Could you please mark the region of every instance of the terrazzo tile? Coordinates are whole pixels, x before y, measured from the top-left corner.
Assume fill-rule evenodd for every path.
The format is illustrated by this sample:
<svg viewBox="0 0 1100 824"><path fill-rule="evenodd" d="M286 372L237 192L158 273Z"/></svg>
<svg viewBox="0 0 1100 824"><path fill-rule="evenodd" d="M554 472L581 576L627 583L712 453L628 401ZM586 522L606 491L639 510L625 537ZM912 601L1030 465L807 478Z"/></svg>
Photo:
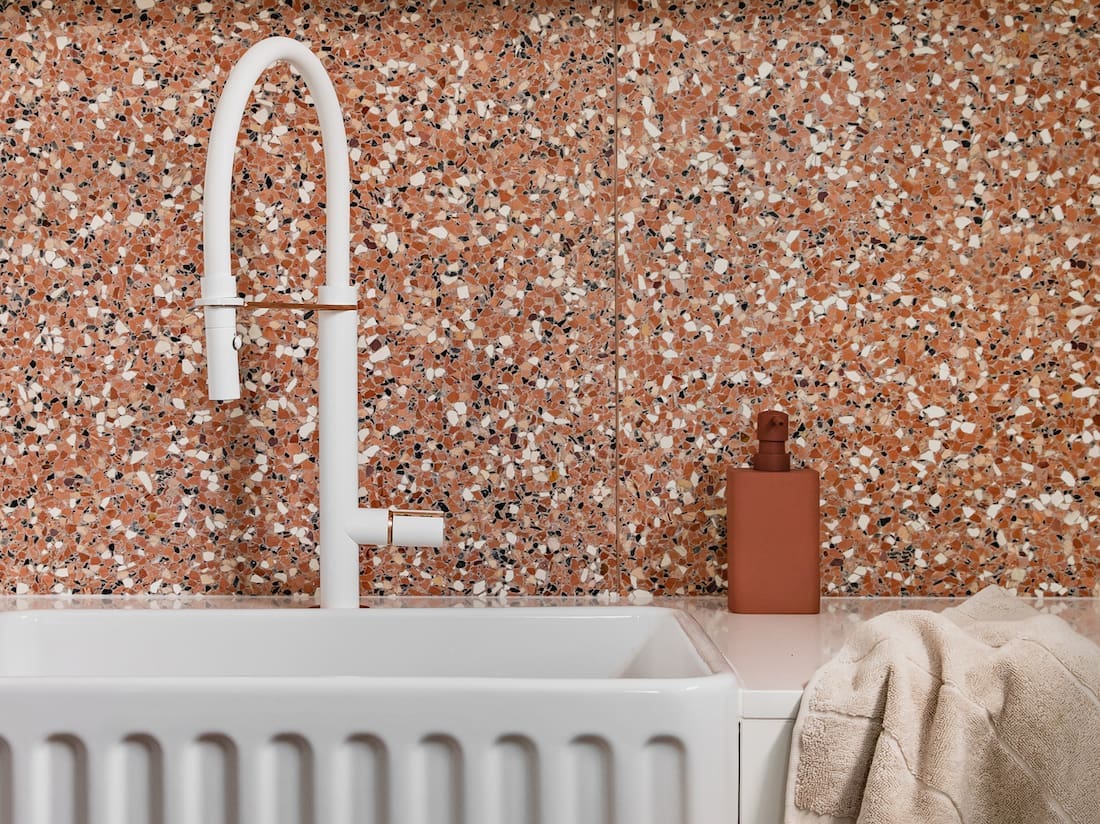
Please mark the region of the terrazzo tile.
<svg viewBox="0 0 1100 824"><path fill-rule="evenodd" d="M992 580L1027 592L1100 594L1096 535L1100 423L1095 325L1100 152L1096 147L1098 20L1094 6L937 3L488 3L122 2L48 1L0 11L7 70L0 104L0 456L0 586L5 592L310 594L316 587L316 330L312 317L266 312L243 323L245 399L229 405L206 401L199 294L201 181L214 104L228 70L250 44L276 33L313 45L333 74L351 140L353 272L365 305L360 328L362 500L373 505L446 506L450 541L443 550L363 549L363 591L379 594L703 594L724 588L724 468L747 459L754 411L778 404L801 423L794 451L824 474L824 591L863 594L961 594ZM231 222L242 293L313 297L324 267L322 158L308 98L284 68L267 72L244 121Z"/></svg>
<svg viewBox="0 0 1100 824"><path fill-rule="evenodd" d="M755 412L775 405L800 425L793 454L823 474L823 590L831 594L959 594L992 582L1037 592L1097 594L1097 361L1092 326L1097 306L1096 227L1100 156L1095 143L1097 12L1090 4L1070 4L1042 14L1011 5L924 2L863 4L729 3L624 3L620 14L619 121L621 318L621 544L625 586L673 594L718 590L724 586L724 469L748 461Z"/></svg>
<svg viewBox="0 0 1100 824"><path fill-rule="evenodd" d="M244 399L217 405L205 399L201 316L191 308L200 284L201 184L213 107L227 72L250 44L276 33L311 43L332 72L349 133L353 182L353 274L365 306L360 329L362 495L366 504L448 508L448 544L442 551L364 549L364 589L382 593L594 593L619 588L614 560L612 360L612 47L606 9L569 4L395 3L368 7L261 2L107 7L60 2L4 13L0 38L12 48L4 108L18 110L3 133L4 298L9 308L0 327L21 344L0 354L3 405L5 520L2 580L10 591L309 592L316 586L316 331L312 318L267 312L243 321ZM241 292L310 298L323 279L323 161L309 100L285 68L266 72L244 122L235 178L232 231ZM24 301L38 306L34 316L17 311Z"/></svg>

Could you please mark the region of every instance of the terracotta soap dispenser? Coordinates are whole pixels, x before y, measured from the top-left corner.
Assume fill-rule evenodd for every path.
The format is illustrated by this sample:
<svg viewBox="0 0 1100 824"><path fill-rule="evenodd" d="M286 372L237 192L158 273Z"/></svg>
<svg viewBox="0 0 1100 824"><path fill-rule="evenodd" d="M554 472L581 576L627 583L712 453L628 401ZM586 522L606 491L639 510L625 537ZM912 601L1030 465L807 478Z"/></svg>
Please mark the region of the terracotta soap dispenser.
<svg viewBox="0 0 1100 824"><path fill-rule="evenodd" d="M786 446L789 430L789 417L780 411L764 411L757 416L759 450L752 462L752 468L728 469L726 495L727 508L728 594L729 611L739 613L819 613L820 585L820 544L819 475L812 469L792 469Z"/></svg>

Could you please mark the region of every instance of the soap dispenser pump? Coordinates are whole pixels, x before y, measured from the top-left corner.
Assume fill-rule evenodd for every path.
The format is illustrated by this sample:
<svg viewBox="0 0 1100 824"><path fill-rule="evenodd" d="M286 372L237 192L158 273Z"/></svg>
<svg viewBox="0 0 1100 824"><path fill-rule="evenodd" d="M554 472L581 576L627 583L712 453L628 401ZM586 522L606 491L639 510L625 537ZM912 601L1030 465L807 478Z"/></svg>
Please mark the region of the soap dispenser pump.
<svg viewBox="0 0 1100 824"><path fill-rule="evenodd" d="M775 409L759 413L757 420L758 451L749 468L731 468L727 475L726 500L727 504L728 604L730 612L795 614L820 612L820 542L819 477L816 471L806 468L792 470L786 442L789 434L789 416Z"/></svg>

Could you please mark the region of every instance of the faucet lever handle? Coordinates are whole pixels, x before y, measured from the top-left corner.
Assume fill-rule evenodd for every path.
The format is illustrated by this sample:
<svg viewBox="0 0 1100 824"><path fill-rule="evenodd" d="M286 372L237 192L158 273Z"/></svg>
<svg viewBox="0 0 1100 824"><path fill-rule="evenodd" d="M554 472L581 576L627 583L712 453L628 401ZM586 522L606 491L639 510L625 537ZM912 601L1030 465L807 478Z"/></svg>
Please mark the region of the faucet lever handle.
<svg viewBox="0 0 1100 824"><path fill-rule="evenodd" d="M444 541L444 512L435 510L418 510L395 508L358 508L347 518L346 527L348 536L359 545L383 545L440 547Z"/></svg>
<svg viewBox="0 0 1100 824"><path fill-rule="evenodd" d="M391 545L404 546L420 546L441 547L444 540L444 513L436 510L420 510L389 508L387 544Z"/></svg>

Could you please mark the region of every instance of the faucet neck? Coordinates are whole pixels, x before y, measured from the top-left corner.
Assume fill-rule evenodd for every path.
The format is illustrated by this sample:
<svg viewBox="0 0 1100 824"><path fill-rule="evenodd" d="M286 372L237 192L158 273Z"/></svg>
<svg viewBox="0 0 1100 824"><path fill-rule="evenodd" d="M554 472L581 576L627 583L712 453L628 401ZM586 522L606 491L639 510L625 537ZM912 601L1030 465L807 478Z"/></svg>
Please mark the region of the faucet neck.
<svg viewBox="0 0 1100 824"><path fill-rule="evenodd" d="M300 73L311 95L319 117L325 162L326 200L326 287L345 287L349 285L350 181L347 140L340 105L332 82L319 59L302 43L288 38L276 37L264 40L250 48L231 71L216 109L210 140L203 194L204 298L236 296L236 283L232 270L230 250L230 202L236 141L247 102L260 75L275 62L287 61Z"/></svg>

